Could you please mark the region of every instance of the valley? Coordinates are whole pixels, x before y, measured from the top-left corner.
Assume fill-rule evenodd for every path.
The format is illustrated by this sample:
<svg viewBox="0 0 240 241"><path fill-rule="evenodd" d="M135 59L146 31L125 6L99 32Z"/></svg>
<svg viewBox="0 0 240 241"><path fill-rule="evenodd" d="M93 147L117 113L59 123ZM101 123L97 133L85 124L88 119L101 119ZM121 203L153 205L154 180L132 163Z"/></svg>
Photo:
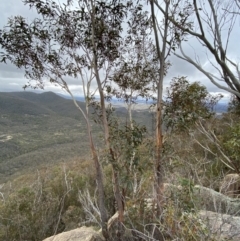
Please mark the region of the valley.
<svg viewBox="0 0 240 241"><path fill-rule="evenodd" d="M36 170L43 165L54 165L60 162L67 162L77 157L85 158L90 156L88 138L86 131L86 123L80 112L76 108L71 100L63 98L51 92L39 94L31 92L1 92L0 97L0 183L3 183L14 178L19 175ZM152 118L147 109L133 111L133 116L142 124L146 124L150 130L151 120L149 123L149 118ZM98 125L93 125L93 132L99 146L101 146L101 129ZM116 115L121 118L124 123L125 120L126 108L120 105L116 109ZM78 102L80 106L84 109L86 105L82 102Z"/></svg>

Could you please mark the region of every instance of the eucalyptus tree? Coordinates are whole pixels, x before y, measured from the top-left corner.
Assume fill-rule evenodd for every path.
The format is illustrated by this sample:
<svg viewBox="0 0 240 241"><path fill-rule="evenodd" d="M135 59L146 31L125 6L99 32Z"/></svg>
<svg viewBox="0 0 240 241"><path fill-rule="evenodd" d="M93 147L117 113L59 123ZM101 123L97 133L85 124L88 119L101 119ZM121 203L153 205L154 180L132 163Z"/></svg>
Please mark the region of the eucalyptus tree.
<svg viewBox="0 0 240 241"><path fill-rule="evenodd" d="M175 14L166 8L157 0L152 0L152 5L154 5L167 20L171 22L175 33L175 37L179 39L178 45L178 49L172 48L171 52L181 59L189 63L197 69L218 88L235 95L237 100L240 101L240 76L238 56L235 53L238 47L236 44L236 40L237 26L240 15L239 14L239 1L202 0L171 1L163 1L172 5L176 10ZM196 40L199 44L197 49L192 48L195 52L192 56L187 49L187 48L189 40ZM204 52L206 57L204 63L201 63L198 54L201 50L201 56ZM212 143L216 143L216 138L209 138L208 131L203 131L201 126L202 131L209 140L211 139ZM227 156L224 153L223 156L229 160Z"/></svg>
<svg viewBox="0 0 240 241"><path fill-rule="evenodd" d="M153 94L156 90L156 77L158 70L158 65L156 55L156 49L153 41L150 14L148 11L140 13L135 7L132 11L131 16L127 22L127 32L123 38L119 53L119 57L116 63L111 80L113 80L112 84L115 83L117 87L112 86L110 89L113 95L122 100L127 104L128 108L129 121L132 122L132 109L135 104L137 104L137 99L140 98L147 100L154 98Z"/></svg>
<svg viewBox="0 0 240 241"><path fill-rule="evenodd" d="M156 192L157 212L158 217L161 215L163 208L164 187L163 182L164 175L163 164L164 159L163 152L163 119L162 115L163 101L163 86L164 78L168 69L170 65L168 60L172 50L176 50L179 44L183 38L183 31L179 31L175 29L173 25L168 16L168 14L177 14L177 7L181 0L175 0L171 1L167 0L161 1L161 6L166 14L156 14L155 6L159 6L158 0L150 0L152 24L155 39L156 47L156 57L158 61L159 65L158 70L158 74L155 81L156 81L157 90L156 92L157 96L156 111L156 140L155 163L155 188Z"/></svg>
<svg viewBox="0 0 240 241"><path fill-rule="evenodd" d="M25 75L29 80L25 87L44 88L45 82L50 82L61 87L65 90L72 96L74 103L81 112L86 120L88 136L93 158L95 164L98 193L103 233L106 238L108 238L107 227L107 221L108 217L105 206L103 176L100 161L96 151L95 144L93 139L88 110L85 113L76 102L68 84L68 79L71 78L82 81L87 105L92 98L91 91L91 83L96 82L100 101L101 120L104 128L104 138L106 147L109 154L110 163L112 163L114 194L117 203L119 214L119 220L123 222L123 210L122 198L119 186L119 173L114 167L115 157L113 149L111 148L107 113L104 100L105 98L104 87L108 80L109 74L114 62L119 56L119 47L123 28L122 25L127 16L128 9L135 7L131 1L110 0L106 1L82 0L77 1L77 6L75 1L68 0L66 4L59 4L53 1L45 0L23 0L24 3L37 10L39 16L29 23L23 16L17 16L9 18L8 24L0 33L0 45L3 50L1 53L1 62L5 62L9 61L16 66L25 70Z"/></svg>
<svg viewBox="0 0 240 241"><path fill-rule="evenodd" d="M236 44L236 39L240 37L237 34L238 23L240 15L239 1L215 0L190 0L184 1L182 5L177 6L178 8L179 14L175 15L168 12L155 0L155 4L160 11L174 24L177 29L182 31L187 35L186 39L196 39L200 44L202 52L205 52L206 56L203 66L201 63L198 56L198 52L195 48L195 58L190 55L186 50L187 44L180 44L180 53L175 53L175 55L191 64L203 74L215 85L220 89L224 90L236 96L239 102L240 100L240 73L238 56L235 54L238 48ZM206 63L213 69L209 72L206 68Z"/></svg>
<svg viewBox="0 0 240 241"><path fill-rule="evenodd" d="M202 85L198 82L189 83L186 77L182 76L183 77L173 78L168 89L167 87L166 99L164 103L164 123L167 128L168 129L183 132L185 132L193 126L198 120L203 119L208 119L214 115L214 107L221 98L223 96L219 94L215 95L211 95L207 90L206 87Z"/></svg>
<svg viewBox="0 0 240 241"><path fill-rule="evenodd" d="M121 45L119 48L119 57L117 60L111 76L111 85L106 86L107 92L123 102L127 105L128 115L127 124L124 126L125 132L121 129L117 131L115 127L120 126L116 123L112 125L112 130L119 132L120 131L125 138L124 139L125 147L120 149L121 157L125 152L125 161L121 160L121 164L125 167L128 179L133 177L131 184L133 187L131 194L135 195L138 185L137 170L140 169L139 165L139 155L138 150L143 140L143 135L145 132L145 127L138 125L133 119L132 112L134 107L137 103L139 98L146 101L153 98L153 93L156 89L156 85L155 81L158 70L155 47L151 33L152 33L150 13L147 11L141 12L136 8L131 8L131 15L128 20L126 26L126 32L122 39ZM122 143L120 139L117 143L117 144ZM117 148L119 149L119 144Z"/></svg>

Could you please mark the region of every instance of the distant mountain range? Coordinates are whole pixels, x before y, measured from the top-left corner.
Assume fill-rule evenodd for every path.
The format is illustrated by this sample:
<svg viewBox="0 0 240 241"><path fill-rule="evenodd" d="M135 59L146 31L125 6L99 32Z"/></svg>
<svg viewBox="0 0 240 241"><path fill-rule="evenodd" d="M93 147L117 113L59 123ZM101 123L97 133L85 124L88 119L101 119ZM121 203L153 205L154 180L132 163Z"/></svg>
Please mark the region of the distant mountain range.
<svg viewBox="0 0 240 241"><path fill-rule="evenodd" d="M22 112L31 113L49 113L53 111L61 114L68 115L73 116L71 115L76 115L76 107L74 106L70 96L57 93L49 92L35 93L33 92L24 91L20 92L0 92L0 109L3 114L4 109L12 109L18 113ZM228 103L224 103L220 102L214 108L215 113L223 113L227 112L228 107ZM111 102L113 106L120 107L124 108L124 102L116 98L112 98ZM138 99L136 104L141 104L142 106L146 105L146 108L154 102L150 100L147 102L142 99ZM85 109L84 103L86 98L79 96L75 98L83 109ZM42 105L37 107L38 104ZM98 98L95 99L98 100Z"/></svg>
<svg viewBox="0 0 240 241"><path fill-rule="evenodd" d="M228 103L219 103L214 107L214 111L217 113L224 113L228 111Z"/></svg>
<svg viewBox="0 0 240 241"><path fill-rule="evenodd" d="M0 106L1 114L7 113L24 114L34 115L53 114L57 114L62 116L75 117L77 110L72 101L62 97L52 92L35 93L33 92L0 92ZM84 108L84 104L81 102L78 103Z"/></svg>
<svg viewBox="0 0 240 241"><path fill-rule="evenodd" d="M228 108L228 103L219 102L221 103L216 103L218 104L214 107L214 111L217 113L223 113L227 112ZM151 100L147 101L143 99L139 99L135 102L137 102L137 104L146 104L146 109L149 105L153 104L153 101ZM121 104L122 104L123 106L124 102L118 99L114 98L112 98L111 101L112 104L118 106ZM78 101L84 102L86 98L79 96L74 98ZM66 99L71 99L71 97L66 95L61 94L57 94L60 96Z"/></svg>

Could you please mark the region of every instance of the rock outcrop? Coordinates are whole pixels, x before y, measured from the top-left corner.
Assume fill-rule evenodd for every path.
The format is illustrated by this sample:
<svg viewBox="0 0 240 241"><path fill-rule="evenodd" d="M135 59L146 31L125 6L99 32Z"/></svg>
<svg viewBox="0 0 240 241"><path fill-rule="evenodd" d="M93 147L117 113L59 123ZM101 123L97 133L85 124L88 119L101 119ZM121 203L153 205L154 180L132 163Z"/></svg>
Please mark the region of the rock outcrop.
<svg viewBox="0 0 240 241"><path fill-rule="evenodd" d="M42 241L104 241L104 239L101 234L101 233L96 231L91 227L84 227L86 226L69 231L58 234L45 239Z"/></svg>
<svg viewBox="0 0 240 241"><path fill-rule="evenodd" d="M227 197L226 195L220 193L213 190L212 189L200 186L194 186L193 193L193 197L195 201L196 199L196 206L198 210L203 209L207 211L210 211L219 213L232 215L236 216L240 216L240 199Z"/></svg>
<svg viewBox="0 0 240 241"><path fill-rule="evenodd" d="M240 241L240 217L235 217L230 215L217 213L209 211L202 210L199 212L199 216L205 224L210 230L210 232L214 234L218 240Z"/></svg>
<svg viewBox="0 0 240 241"><path fill-rule="evenodd" d="M185 200L181 200L182 197L187 198L193 202L195 211L199 210L199 217L206 226L207 228L221 240L223 239L235 241L240 240L240 199L236 198L231 198L223 194L202 186L194 186L187 193L185 188L166 183L164 186L165 188L165 196L166 204L169 199L176 200L180 203ZM43 240L44 241L105 241L100 230L97 232L91 227L81 227L70 231L61 233ZM118 221L118 212L108 221L108 229L111 240L117 240L119 234L119 230L123 231L122 236L123 240L134 241L133 232L122 227L121 226ZM145 200L146 202L146 207L151 208L154 203L152 198L149 198Z"/></svg>
<svg viewBox="0 0 240 241"><path fill-rule="evenodd" d="M189 191L189 200L191 199L195 206L197 210L203 210L215 212L219 213L232 215L236 216L240 216L240 199L236 198L231 198L221 193L217 192L212 189L197 185L192 188L192 191ZM166 184L164 185L165 189L165 192L164 190L166 201L169 199L180 199L182 196L183 188L182 190L181 186L177 186L170 184ZM180 201L181 204L181 200L177 200Z"/></svg>
<svg viewBox="0 0 240 241"><path fill-rule="evenodd" d="M240 175L238 174L229 174L225 176L221 184L220 188L220 192L225 195L232 198L236 198L240 197Z"/></svg>

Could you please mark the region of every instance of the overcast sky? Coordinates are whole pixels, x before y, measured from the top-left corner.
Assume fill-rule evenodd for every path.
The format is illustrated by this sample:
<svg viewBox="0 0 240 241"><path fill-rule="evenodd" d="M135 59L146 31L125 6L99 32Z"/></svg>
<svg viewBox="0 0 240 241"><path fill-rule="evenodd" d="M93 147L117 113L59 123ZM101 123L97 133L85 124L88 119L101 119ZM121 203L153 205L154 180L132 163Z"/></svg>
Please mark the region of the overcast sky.
<svg viewBox="0 0 240 241"><path fill-rule="evenodd" d="M216 87L204 76L196 69L186 62L177 58L173 56L170 59L172 66L169 70L166 80L164 84L164 88L167 87L171 78L181 76L188 76L189 81L199 81L206 86L209 92L213 93L217 93L221 92L226 97L222 100L226 101L229 95ZM14 66L10 64L6 64L0 63L0 91L23 91L22 87L27 81L24 77L24 72L18 69ZM7 24L7 19L12 16L20 15L26 18L30 21L36 16L36 12L23 4L21 0L0 0L0 28ZM185 51L193 56L198 55L202 65L207 69L205 70L215 71L209 63L206 53L202 49L195 39L191 39L186 45ZM240 34L237 28L233 33L229 48L229 56L237 60L239 54L236 50L236 46L239 45ZM70 84L71 88L76 95L81 95L82 91L81 85L75 80L70 80ZM49 84L45 86L45 91L50 91L61 92L61 90ZM239 23L237 23L237 27L239 28Z"/></svg>

